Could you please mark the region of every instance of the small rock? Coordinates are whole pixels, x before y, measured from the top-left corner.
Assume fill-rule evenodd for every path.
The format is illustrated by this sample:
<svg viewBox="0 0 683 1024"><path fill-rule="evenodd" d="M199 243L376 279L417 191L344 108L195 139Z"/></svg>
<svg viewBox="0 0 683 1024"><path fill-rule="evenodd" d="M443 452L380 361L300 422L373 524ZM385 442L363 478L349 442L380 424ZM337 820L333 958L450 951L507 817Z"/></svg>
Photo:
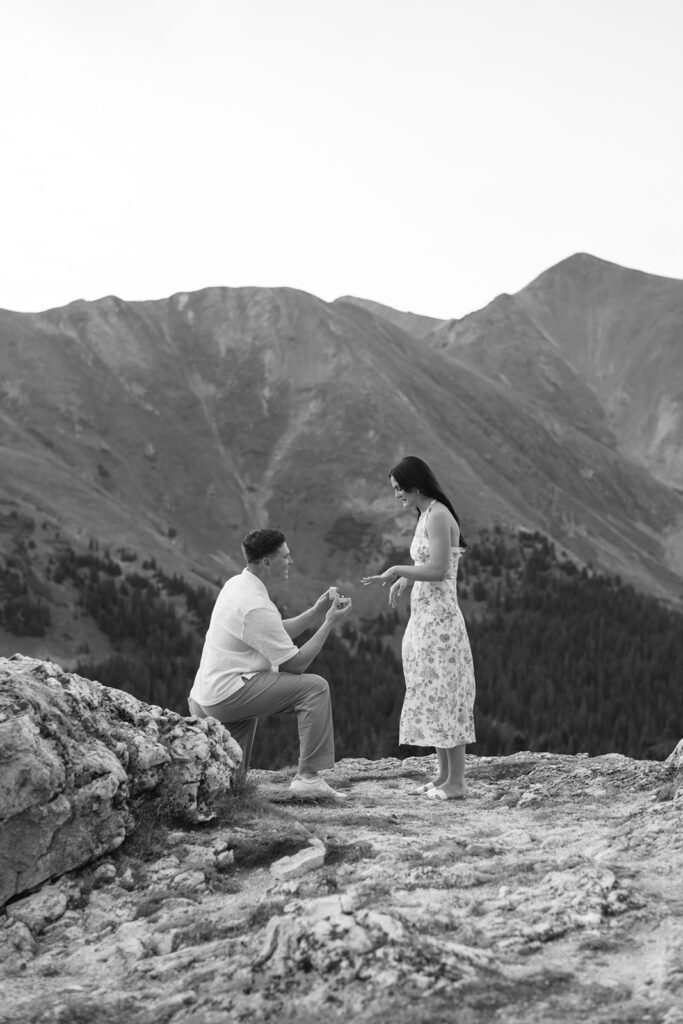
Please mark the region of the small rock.
<svg viewBox="0 0 683 1024"><path fill-rule="evenodd" d="M220 872L224 872L229 870L233 867L235 862L234 851L232 850L226 850L218 854L215 861L217 870Z"/></svg>
<svg viewBox="0 0 683 1024"><path fill-rule="evenodd" d="M151 871L155 882L160 883L168 880L172 878L177 874L180 867L180 858L173 855L158 859L152 866Z"/></svg>
<svg viewBox="0 0 683 1024"><path fill-rule="evenodd" d="M173 950L174 940L177 933L177 929L172 929L161 933L155 932L151 937L148 943L148 949L154 954L158 956L164 956L170 954Z"/></svg>
<svg viewBox="0 0 683 1024"><path fill-rule="evenodd" d="M380 988L393 988L400 982L400 972L397 970L392 968L378 971L374 974L373 981L375 985Z"/></svg>
<svg viewBox="0 0 683 1024"><path fill-rule="evenodd" d="M48 924L58 919L65 913L67 906L67 898L61 890L46 885L40 891L22 899L16 901L6 907L6 913L8 918L20 921L24 924L35 934L41 933Z"/></svg>
<svg viewBox="0 0 683 1024"><path fill-rule="evenodd" d="M325 860L325 849L316 845L306 847L295 854L281 859L271 864L270 871L276 878L286 880L322 866Z"/></svg>
<svg viewBox="0 0 683 1024"><path fill-rule="evenodd" d="M170 847L185 844L187 837L183 831L179 831L169 831L166 838L167 844Z"/></svg>
<svg viewBox="0 0 683 1024"><path fill-rule="evenodd" d="M110 863L103 863L94 871L94 881L95 887L98 887L109 884L115 880L116 876L116 868L114 864Z"/></svg>
<svg viewBox="0 0 683 1024"><path fill-rule="evenodd" d="M134 921L125 923L119 927L114 937L116 951L126 962L133 962L141 958L145 955L148 932L147 926L144 922Z"/></svg>
<svg viewBox="0 0 683 1024"><path fill-rule="evenodd" d="M354 908L355 902L352 896L348 894L334 895L322 897L309 901L306 908L306 917L319 920L330 918L342 914L351 914Z"/></svg>
<svg viewBox="0 0 683 1024"><path fill-rule="evenodd" d="M131 868L127 868L118 879L118 885L122 888L128 891L132 891L135 887L135 880Z"/></svg>
<svg viewBox="0 0 683 1024"><path fill-rule="evenodd" d="M401 942L405 941L406 935L405 929L401 922L385 913L372 910L364 910L358 916L358 920L364 927L381 932L391 942Z"/></svg>
<svg viewBox="0 0 683 1024"><path fill-rule="evenodd" d="M211 846L217 856L218 855L224 852L228 849L229 845L229 840L222 838L218 838L211 841Z"/></svg>
<svg viewBox="0 0 683 1024"><path fill-rule="evenodd" d="M0 933L0 959L4 959L2 952L4 946L6 950L33 954L37 947L31 931L27 925L19 920L14 920L4 929Z"/></svg>
<svg viewBox="0 0 683 1024"><path fill-rule="evenodd" d="M490 844L477 842L467 843L467 853L474 856L483 857L490 857L495 855L498 851L495 847Z"/></svg>
<svg viewBox="0 0 683 1024"><path fill-rule="evenodd" d="M203 888L207 882L203 871L183 871L174 876L173 881L174 886L187 890L195 890Z"/></svg>
<svg viewBox="0 0 683 1024"><path fill-rule="evenodd" d="M198 846L191 849L184 861L183 866L186 870L197 871L213 870L216 865L216 856L213 850Z"/></svg>

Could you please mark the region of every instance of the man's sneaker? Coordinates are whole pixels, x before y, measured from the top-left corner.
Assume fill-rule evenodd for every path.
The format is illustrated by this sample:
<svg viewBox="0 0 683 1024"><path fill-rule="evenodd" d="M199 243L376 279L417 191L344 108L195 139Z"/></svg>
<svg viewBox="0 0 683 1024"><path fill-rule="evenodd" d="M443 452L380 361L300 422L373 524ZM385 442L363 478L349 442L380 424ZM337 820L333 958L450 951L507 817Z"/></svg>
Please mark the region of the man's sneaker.
<svg viewBox="0 0 683 1024"><path fill-rule="evenodd" d="M324 799L342 801L347 799L346 795L335 790L331 787L319 776L315 776L311 778L303 778L297 774L292 781L289 788L291 793L300 799L308 799L315 800Z"/></svg>

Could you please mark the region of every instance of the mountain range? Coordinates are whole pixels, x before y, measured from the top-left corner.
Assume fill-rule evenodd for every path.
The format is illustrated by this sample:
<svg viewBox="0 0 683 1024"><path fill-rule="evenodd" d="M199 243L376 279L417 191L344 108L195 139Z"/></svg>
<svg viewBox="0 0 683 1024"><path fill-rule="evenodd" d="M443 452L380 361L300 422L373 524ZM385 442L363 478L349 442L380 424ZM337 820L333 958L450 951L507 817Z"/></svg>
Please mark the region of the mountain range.
<svg viewBox="0 0 683 1024"><path fill-rule="evenodd" d="M299 603L333 582L354 595L361 610L378 607L379 598L357 586L361 575L408 547L414 524L392 497L387 475L403 454L419 454L432 465L460 515L466 536L496 523L543 532L580 564L619 574L638 588L674 603L683 601L683 282L631 270L579 253L552 267L515 295L500 295L485 307L457 320L437 320L348 296L329 302L289 288L210 288L154 301L126 302L113 296L38 313L0 312L0 545L0 554L11 554L13 516L33 519L35 560L57 541L99 545L155 561L167 571L213 585L242 567L239 539L250 527L270 525L284 528L295 562L288 599Z"/></svg>

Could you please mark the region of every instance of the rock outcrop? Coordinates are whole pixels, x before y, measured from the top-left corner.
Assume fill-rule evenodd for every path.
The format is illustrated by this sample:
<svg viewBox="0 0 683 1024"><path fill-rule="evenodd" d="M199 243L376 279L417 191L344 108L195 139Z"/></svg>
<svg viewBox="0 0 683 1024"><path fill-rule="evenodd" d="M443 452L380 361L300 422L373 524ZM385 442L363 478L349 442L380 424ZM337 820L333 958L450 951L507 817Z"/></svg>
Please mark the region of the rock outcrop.
<svg viewBox="0 0 683 1024"><path fill-rule="evenodd" d="M0 907L12 897L116 849L135 826L135 808L142 798L176 801L179 813L194 821L206 816L213 797L231 788L234 773L241 760L241 749L222 726L212 720L185 719L169 711L143 704L130 695L62 671L57 665L16 656L10 659L0 658Z"/></svg>
<svg viewBox="0 0 683 1024"><path fill-rule="evenodd" d="M87 1020L90 1024L223 1024L227 1021L368 1024L424 1024L450 1020L470 1024L570 1024L681 1023L683 1019L683 741L666 762L639 762L615 754L598 757L522 752L509 757L467 758L468 799L437 803L415 793L434 768L434 758L341 761L329 780L349 797L343 804L303 804L290 798L287 782L293 770L252 772L246 788L212 820L156 830L141 844L136 831L120 847L6 904L0 919L0 1023L49 1024ZM4 670L45 673L48 689L95 693L98 700L112 699L78 678L19 660ZM142 706L141 733L159 717Z"/></svg>

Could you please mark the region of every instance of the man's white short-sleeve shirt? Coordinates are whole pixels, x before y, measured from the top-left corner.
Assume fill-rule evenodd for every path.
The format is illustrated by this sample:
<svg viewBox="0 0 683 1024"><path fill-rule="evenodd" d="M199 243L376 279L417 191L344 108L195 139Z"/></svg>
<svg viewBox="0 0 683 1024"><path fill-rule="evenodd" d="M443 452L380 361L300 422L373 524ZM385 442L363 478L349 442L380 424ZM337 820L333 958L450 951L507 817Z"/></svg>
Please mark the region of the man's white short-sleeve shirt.
<svg viewBox="0 0 683 1024"><path fill-rule="evenodd" d="M205 640L200 663L190 695L201 706L217 705L245 685L245 681L257 672L273 670L294 656L299 651L284 628L281 615L269 596L266 585L246 567L240 575L231 578L224 585L215 603Z"/></svg>

